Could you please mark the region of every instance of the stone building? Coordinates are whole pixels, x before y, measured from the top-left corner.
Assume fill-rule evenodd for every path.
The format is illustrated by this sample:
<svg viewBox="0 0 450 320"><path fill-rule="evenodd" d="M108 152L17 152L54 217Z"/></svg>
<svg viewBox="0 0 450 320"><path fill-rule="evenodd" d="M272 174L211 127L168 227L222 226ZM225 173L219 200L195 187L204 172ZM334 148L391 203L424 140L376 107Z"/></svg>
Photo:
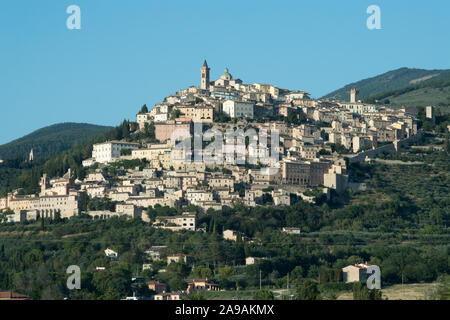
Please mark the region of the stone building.
<svg viewBox="0 0 450 320"><path fill-rule="evenodd" d="M174 216L163 216L157 217L153 225L154 227L158 228L169 229L173 231L185 230L196 231L196 215L187 213L182 215Z"/></svg>
<svg viewBox="0 0 450 320"><path fill-rule="evenodd" d="M187 136L191 134L193 129L192 121L180 121L170 120L168 121L159 123L155 123L155 138L161 142L164 142L170 140L175 132L181 133L184 132L184 135Z"/></svg>
<svg viewBox="0 0 450 320"><path fill-rule="evenodd" d="M169 264L173 262L178 263L184 263L189 264L193 263L193 257L189 255L178 253L180 254L176 254L167 256L167 264Z"/></svg>
<svg viewBox="0 0 450 320"><path fill-rule="evenodd" d="M214 108L209 106L199 105L190 106L183 105L185 106L175 106L173 110L179 110L181 114L179 118L186 121L199 122L209 123L213 122L213 116Z"/></svg>
<svg viewBox="0 0 450 320"><path fill-rule="evenodd" d="M223 103L223 112L232 118L253 118L254 106L255 105L251 102L241 101L232 100L228 100Z"/></svg>
<svg viewBox="0 0 450 320"><path fill-rule="evenodd" d="M367 269L370 265L366 263L359 263L361 264L350 265L346 267L342 268L343 276L343 281L347 283L352 282L356 282L363 281L367 280L368 275L367 273Z"/></svg>
<svg viewBox="0 0 450 320"><path fill-rule="evenodd" d="M219 285L218 285L207 279L192 279L187 282L188 284L187 293L192 293L196 291L218 291L220 290Z"/></svg>
<svg viewBox="0 0 450 320"><path fill-rule="evenodd" d="M333 165L329 170L328 172L324 174L324 186L335 190L338 193L344 192L347 187L348 183L348 175L344 174L344 171L342 167Z"/></svg>
<svg viewBox="0 0 450 320"><path fill-rule="evenodd" d="M96 162L103 163L107 163L112 161L120 157L122 149L138 149L140 145L136 143L121 141L110 141L93 145L92 157Z"/></svg>
<svg viewBox="0 0 450 320"><path fill-rule="evenodd" d="M324 183L324 175L328 170L331 166L329 162L315 161L286 160L285 160L280 161L281 165L281 178L283 183L304 185L305 186L317 186Z"/></svg>

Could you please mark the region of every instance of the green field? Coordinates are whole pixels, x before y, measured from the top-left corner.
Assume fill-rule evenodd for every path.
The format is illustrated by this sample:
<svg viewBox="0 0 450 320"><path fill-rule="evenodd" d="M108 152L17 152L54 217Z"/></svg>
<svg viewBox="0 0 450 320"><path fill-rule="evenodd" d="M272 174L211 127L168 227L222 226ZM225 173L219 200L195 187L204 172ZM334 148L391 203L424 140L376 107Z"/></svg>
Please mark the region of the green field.
<svg viewBox="0 0 450 320"><path fill-rule="evenodd" d="M433 282L431 283L423 283L403 284L405 285L398 284L382 288L383 299L392 300L428 300L435 299L435 293L438 286L438 282ZM238 291L232 290L234 291L227 291L205 292L204 295L205 299L210 300L251 300L256 290L242 290ZM271 291L275 294L275 299L280 299L288 297L291 295L295 295L295 290L277 289ZM353 294L350 290L337 295L337 300L353 300ZM322 299L330 299L326 296L323 296Z"/></svg>
<svg viewBox="0 0 450 320"><path fill-rule="evenodd" d="M406 284L402 285L400 284L387 287L382 289L383 299L394 300L428 300L433 298L433 293L437 286L437 282L431 283L422 283ZM338 300L353 300L353 296L352 292L346 292L339 295Z"/></svg>

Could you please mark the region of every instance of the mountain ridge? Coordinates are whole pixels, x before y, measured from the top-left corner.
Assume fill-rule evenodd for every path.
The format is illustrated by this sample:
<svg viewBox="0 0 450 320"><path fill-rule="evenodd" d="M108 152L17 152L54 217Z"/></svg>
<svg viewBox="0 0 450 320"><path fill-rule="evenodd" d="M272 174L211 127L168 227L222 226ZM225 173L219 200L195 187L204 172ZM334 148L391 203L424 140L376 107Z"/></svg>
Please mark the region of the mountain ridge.
<svg viewBox="0 0 450 320"><path fill-rule="evenodd" d="M357 88L359 91L358 98L362 99L386 92L398 90L413 85L441 79L450 79L450 69L432 69L432 70L413 68L402 67L397 69L386 72L373 77L371 77L350 83L341 88L327 94L322 97L327 99L349 101L350 88Z"/></svg>
<svg viewBox="0 0 450 320"><path fill-rule="evenodd" d="M4 160L20 158L23 159L27 158L31 149L33 149L34 157L44 159L68 149L75 144L83 142L90 138L110 130L112 127L86 123L64 122L43 127L32 132L24 136L9 142L0 146L0 159Z"/></svg>

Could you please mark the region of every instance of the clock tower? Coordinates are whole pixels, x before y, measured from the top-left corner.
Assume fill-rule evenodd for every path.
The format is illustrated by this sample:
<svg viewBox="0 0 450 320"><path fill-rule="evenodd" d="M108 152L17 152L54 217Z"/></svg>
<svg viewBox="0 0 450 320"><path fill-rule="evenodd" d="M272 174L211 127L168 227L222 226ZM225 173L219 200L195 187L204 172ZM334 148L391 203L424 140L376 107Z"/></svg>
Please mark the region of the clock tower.
<svg viewBox="0 0 450 320"><path fill-rule="evenodd" d="M207 63L205 58L203 66L201 69L201 89L207 90L209 89L210 77L210 69L207 64Z"/></svg>

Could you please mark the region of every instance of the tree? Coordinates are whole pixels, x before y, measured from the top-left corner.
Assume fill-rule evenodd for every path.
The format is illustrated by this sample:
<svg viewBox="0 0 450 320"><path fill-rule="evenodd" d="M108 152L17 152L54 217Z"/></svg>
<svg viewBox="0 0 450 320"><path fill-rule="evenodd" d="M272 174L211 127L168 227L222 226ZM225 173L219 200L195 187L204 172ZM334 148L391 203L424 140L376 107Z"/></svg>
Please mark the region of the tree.
<svg viewBox="0 0 450 320"><path fill-rule="evenodd" d="M213 274L210 268L205 267L201 266L196 266L192 271L192 275L197 278L207 279L211 279L213 276Z"/></svg>
<svg viewBox="0 0 450 320"><path fill-rule="evenodd" d="M438 298L441 300L450 300L450 275L442 275L438 280L438 286L437 290Z"/></svg>
<svg viewBox="0 0 450 320"><path fill-rule="evenodd" d="M231 119L230 118L228 115L222 112L218 112L220 113L215 114L214 118L214 122L219 123L223 123L230 122Z"/></svg>
<svg viewBox="0 0 450 320"><path fill-rule="evenodd" d="M290 273L290 279L294 282L300 282L303 277L303 272L304 274L303 268L300 266L296 266Z"/></svg>
<svg viewBox="0 0 450 320"><path fill-rule="evenodd" d="M297 290L297 299L300 300L317 300L319 299L319 295L318 286L316 282L308 279L309 280L304 280L300 285Z"/></svg>
<svg viewBox="0 0 450 320"><path fill-rule="evenodd" d="M225 267L220 267L218 271L220 276L228 279L230 277L235 273L233 268L230 266L223 266Z"/></svg>
<svg viewBox="0 0 450 320"><path fill-rule="evenodd" d="M121 126L121 139L128 138L130 137L130 125L128 121L124 120Z"/></svg>
<svg viewBox="0 0 450 320"><path fill-rule="evenodd" d="M0 212L0 224L1 224L7 221L8 220L7 216L5 212Z"/></svg>
<svg viewBox="0 0 450 320"><path fill-rule="evenodd" d="M144 104L141 109L139 113L141 114L148 113L148 109L146 105L147 104Z"/></svg>
<svg viewBox="0 0 450 320"><path fill-rule="evenodd" d="M365 284L361 282L357 282L356 284L355 282L352 288L353 294L353 299L356 300L382 300L382 294L381 290L375 289L373 289L369 290Z"/></svg>
<svg viewBox="0 0 450 320"><path fill-rule="evenodd" d="M290 108L288 111L287 115L286 120L287 123L296 124L298 125L302 123L306 122L306 118L304 113L303 112L298 110L294 110Z"/></svg>
<svg viewBox="0 0 450 320"><path fill-rule="evenodd" d="M170 274L172 273L181 277L182 278L184 278L188 276L190 272L191 271L189 266L183 262L171 262L167 268L167 273Z"/></svg>
<svg viewBox="0 0 450 320"><path fill-rule="evenodd" d="M450 155L450 143L449 134L446 135L445 144L445 149L448 155L449 153Z"/></svg>
<svg viewBox="0 0 450 320"><path fill-rule="evenodd" d="M274 300L274 296L272 292L268 290L258 290L257 292L256 290L253 296L253 299L256 300Z"/></svg>
<svg viewBox="0 0 450 320"><path fill-rule="evenodd" d="M170 120L175 120L175 119L180 117L181 113L180 110L176 109L172 110L172 111L170 115Z"/></svg>
<svg viewBox="0 0 450 320"><path fill-rule="evenodd" d="M328 268L324 267L320 267L319 270L319 279L320 283L325 283L329 281L329 272Z"/></svg>
<svg viewBox="0 0 450 320"><path fill-rule="evenodd" d="M201 291L197 291L189 295L182 299L185 300L206 300L206 298L205 294Z"/></svg>
<svg viewBox="0 0 450 320"><path fill-rule="evenodd" d="M122 149L120 150L120 154L121 156L126 155L124 156L128 155L131 155L132 151L133 150L129 149L125 148L126 149Z"/></svg>
<svg viewBox="0 0 450 320"><path fill-rule="evenodd" d="M130 294L131 290L130 288L131 272L121 265L112 268L103 272L96 272L93 277L92 284L99 295L102 299L109 300L117 300L122 298Z"/></svg>
<svg viewBox="0 0 450 320"><path fill-rule="evenodd" d="M155 127L153 122L149 123L147 121L144 126L144 136L149 139L153 140L156 139L155 136Z"/></svg>
<svg viewBox="0 0 450 320"><path fill-rule="evenodd" d="M79 194L79 196L80 210L86 212L88 208L89 198L86 191L84 191Z"/></svg>

